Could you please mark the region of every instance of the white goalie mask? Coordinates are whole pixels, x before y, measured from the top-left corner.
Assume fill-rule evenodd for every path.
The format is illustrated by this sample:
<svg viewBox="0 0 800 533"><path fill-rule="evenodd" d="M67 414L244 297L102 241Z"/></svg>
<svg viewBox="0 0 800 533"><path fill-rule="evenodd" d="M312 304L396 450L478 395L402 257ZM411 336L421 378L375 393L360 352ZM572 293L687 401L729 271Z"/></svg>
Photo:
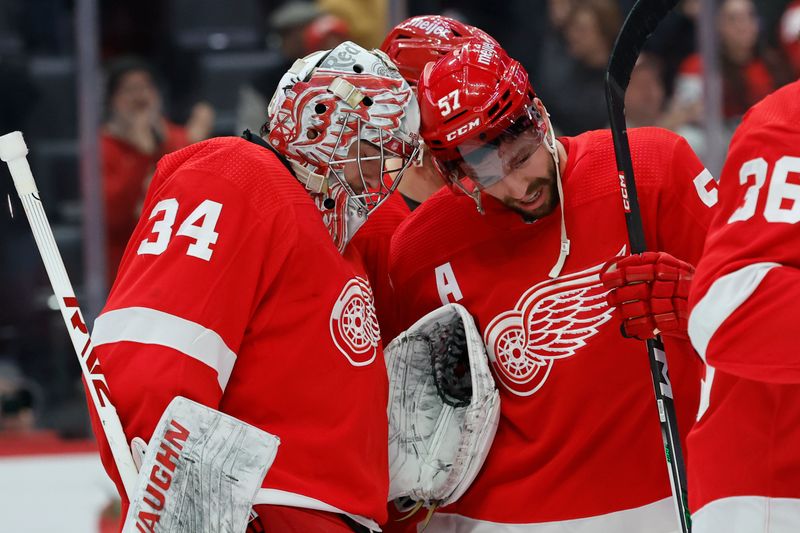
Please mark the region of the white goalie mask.
<svg viewBox="0 0 800 533"><path fill-rule="evenodd" d="M323 219L337 247L341 251L370 214L395 190L405 170L416 157L418 150L419 109L413 92L386 55L378 50L369 51L351 42L344 42L332 50L316 52L297 61L281 80L269 106L266 138L268 143L288 160L298 178L309 191L323 214Z"/></svg>
<svg viewBox="0 0 800 533"><path fill-rule="evenodd" d="M432 311L387 345L385 356L389 378L389 434L390 500L407 497L432 509L454 502L467 490L483 465L495 436L500 414L500 397L492 377L484 344L471 316L462 305L449 304Z"/></svg>

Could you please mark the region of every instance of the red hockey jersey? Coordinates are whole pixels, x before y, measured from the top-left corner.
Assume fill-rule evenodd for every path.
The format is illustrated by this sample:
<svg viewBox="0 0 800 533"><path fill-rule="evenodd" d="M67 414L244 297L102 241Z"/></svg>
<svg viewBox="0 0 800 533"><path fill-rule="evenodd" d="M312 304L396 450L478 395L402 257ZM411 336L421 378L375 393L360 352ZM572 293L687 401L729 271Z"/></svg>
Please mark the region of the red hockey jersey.
<svg viewBox="0 0 800 533"><path fill-rule="evenodd" d="M390 273L405 326L445 302L459 302L471 312L483 334L501 397L501 421L490 455L472 486L459 501L435 514L429 531L540 531L530 525L555 522L541 531L576 531L606 533L613 531L662 532L677 530L646 353L645 343L621 337L619 317L606 304L598 273L606 261L628 251L626 227L610 131L596 131L560 140L569 154L563 176L567 232L572 246L562 274L556 280L547 277L559 254L561 210L530 224L486 194L483 198L485 215L478 214L472 199L442 190L417 209L398 230L392 242ZM647 241L652 249L664 251L691 263L698 261L714 196L712 177L683 139L663 129L647 128L628 131ZM665 339L680 427L685 435L696 411L701 364L688 342Z"/></svg>
<svg viewBox="0 0 800 533"><path fill-rule="evenodd" d="M282 444L255 502L349 513L365 523L385 520L388 485L387 446L387 380L371 289L353 249L344 258L337 251L309 194L269 150L238 138L217 138L190 146L162 159L147 196L141 219L128 246L110 297L94 328L94 341L127 437L148 439L166 404L178 394L220 410L279 436ZM116 477L108 449L102 449L106 468Z"/></svg>
<svg viewBox="0 0 800 533"><path fill-rule="evenodd" d="M691 288L689 334L696 349L709 363L700 416L688 439L689 453L688 471L690 507L699 519L725 527L727 517L735 516L743 530L761 531L762 524L772 523L776 531L798 531L800 527L800 361L795 337L800 307L800 132L800 82L794 82L757 103L747 114L732 139L719 186L719 205L712 220L703 255ZM780 498L780 505L767 503L765 498ZM779 511L787 513L780 519L774 513Z"/></svg>
<svg viewBox="0 0 800 533"><path fill-rule="evenodd" d="M800 383L800 364L795 339L787 333L796 331L800 303L794 290L800 280L800 251L793 243L800 242L800 135L800 83L795 82L774 93L751 109L733 137L720 184L720 203L710 229L704 254L692 284L690 334L698 351L715 368L747 378L778 383Z"/></svg>
<svg viewBox="0 0 800 533"><path fill-rule="evenodd" d="M358 231L348 246L356 248L363 259L363 263L374 294L376 312L380 327L383 345L388 345L402 330L397 328L397 322L395 300L389 277L389 258L391 238L398 227L411 213L400 192L394 192L375 212L371 213L367 221Z"/></svg>

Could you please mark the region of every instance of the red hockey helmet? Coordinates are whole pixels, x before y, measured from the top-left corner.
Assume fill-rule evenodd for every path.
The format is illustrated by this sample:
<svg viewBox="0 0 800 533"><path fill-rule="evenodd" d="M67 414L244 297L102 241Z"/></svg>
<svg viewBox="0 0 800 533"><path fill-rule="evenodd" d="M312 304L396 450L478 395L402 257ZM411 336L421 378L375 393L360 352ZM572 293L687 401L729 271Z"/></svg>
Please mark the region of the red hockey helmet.
<svg viewBox="0 0 800 533"><path fill-rule="evenodd" d="M493 38L478 28L447 17L436 15L424 15L410 18L395 26L386 37L381 48L398 67L401 74L411 86L415 86L426 64L438 60L451 51L473 40L487 41L497 45Z"/></svg>
<svg viewBox="0 0 800 533"><path fill-rule="evenodd" d="M422 123L420 133L431 152L434 161L448 183L462 187L462 179L469 177L478 189L489 187L504 178L504 165L497 151L501 141L511 138L524 138L527 148L536 148L541 144L548 129L546 122L534 103L535 94L529 82L527 73L519 63L508 56L499 46L484 41L470 43L451 53L439 62L426 66L417 89ZM471 194L475 188L465 188Z"/></svg>
<svg viewBox="0 0 800 533"><path fill-rule="evenodd" d="M537 98L523 67L498 46L488 42L475 41L451 52L438 62L426 65L417 88L421 119L420 133L431 154L433 162L448 183L471 196L481 212L481 190L496 184L524 163L540 146L544 147L553 159L562 215L560 255L549 276L558 277L569 252L570 245L563 216L563 195L560 173L560 164L556 140L544 106Z"/></svg>

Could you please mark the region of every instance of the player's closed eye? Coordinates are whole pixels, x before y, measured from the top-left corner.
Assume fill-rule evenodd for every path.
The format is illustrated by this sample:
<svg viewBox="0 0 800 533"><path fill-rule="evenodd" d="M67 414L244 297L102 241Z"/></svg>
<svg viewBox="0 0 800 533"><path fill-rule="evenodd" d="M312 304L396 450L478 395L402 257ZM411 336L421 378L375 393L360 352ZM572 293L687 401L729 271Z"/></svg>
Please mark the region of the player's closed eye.
<svg viewBox="0 0 800 533"><path fill-rule="evenodd" d="M510 166L511 170L516 170L524 166L531 156L533 152L528 151L522 155L515 158L512 162Z"/></svg>

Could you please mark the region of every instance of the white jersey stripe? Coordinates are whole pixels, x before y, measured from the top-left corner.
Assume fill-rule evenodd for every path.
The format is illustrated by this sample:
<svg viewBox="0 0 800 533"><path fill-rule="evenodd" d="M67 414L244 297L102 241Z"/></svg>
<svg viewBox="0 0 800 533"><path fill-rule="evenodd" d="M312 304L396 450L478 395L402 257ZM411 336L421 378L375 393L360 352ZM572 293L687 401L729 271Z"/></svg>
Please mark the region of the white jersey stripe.
<svg viewBox="0 0 800 533"><path fill-rule="evenodd" d="M712 501L704 506L692 515L692 533L797 533L800 529L800 499L788 498L771 498L759 496L737 496Z"/></svg>
<svg viewBox="0 0 800 533"><path fill-rule="evenodd" d="M721 277L714 282L703 297L692 310L688 323L688 332L694 348L705 362L707 348L712 337L721 326L755 291L771 268L782 266L777 263L766 262L752 264Z"/></svg>
<svg viewBox="0 0 800 533"><path fill-rule="evenodd" d="M221 391L225 390L236 359L236 354L228 348L224 341L216 332L201 325L174 315L153 309L141 307L131 307L109 311L100 315L95 322L92 339L95 346L120 342L131 342L158 345L174 349L211 367L217 374Z"/></svg>
<svg viewBox="0 0 800 533"><path fill-rule="evenodd" d="M323 511L335 514L345 514L359 524L373 531L380 531L379 525L372 519L357 515L347 513L325 502L306 496L296 493L275 489L261 488L257 492L252 505L267 504L310 509Z"/></svg>
<svg viewBox="0 0 800 533"><path fill-rule="evenodd" d="M433 516L424 532L428 533L601 533L681 533L671 498L666 498L641 507L619 511L602 515L570 520L525 524L504 523L490 522L437 511ZM417 531L423 530L421 523Z"/></svg>

